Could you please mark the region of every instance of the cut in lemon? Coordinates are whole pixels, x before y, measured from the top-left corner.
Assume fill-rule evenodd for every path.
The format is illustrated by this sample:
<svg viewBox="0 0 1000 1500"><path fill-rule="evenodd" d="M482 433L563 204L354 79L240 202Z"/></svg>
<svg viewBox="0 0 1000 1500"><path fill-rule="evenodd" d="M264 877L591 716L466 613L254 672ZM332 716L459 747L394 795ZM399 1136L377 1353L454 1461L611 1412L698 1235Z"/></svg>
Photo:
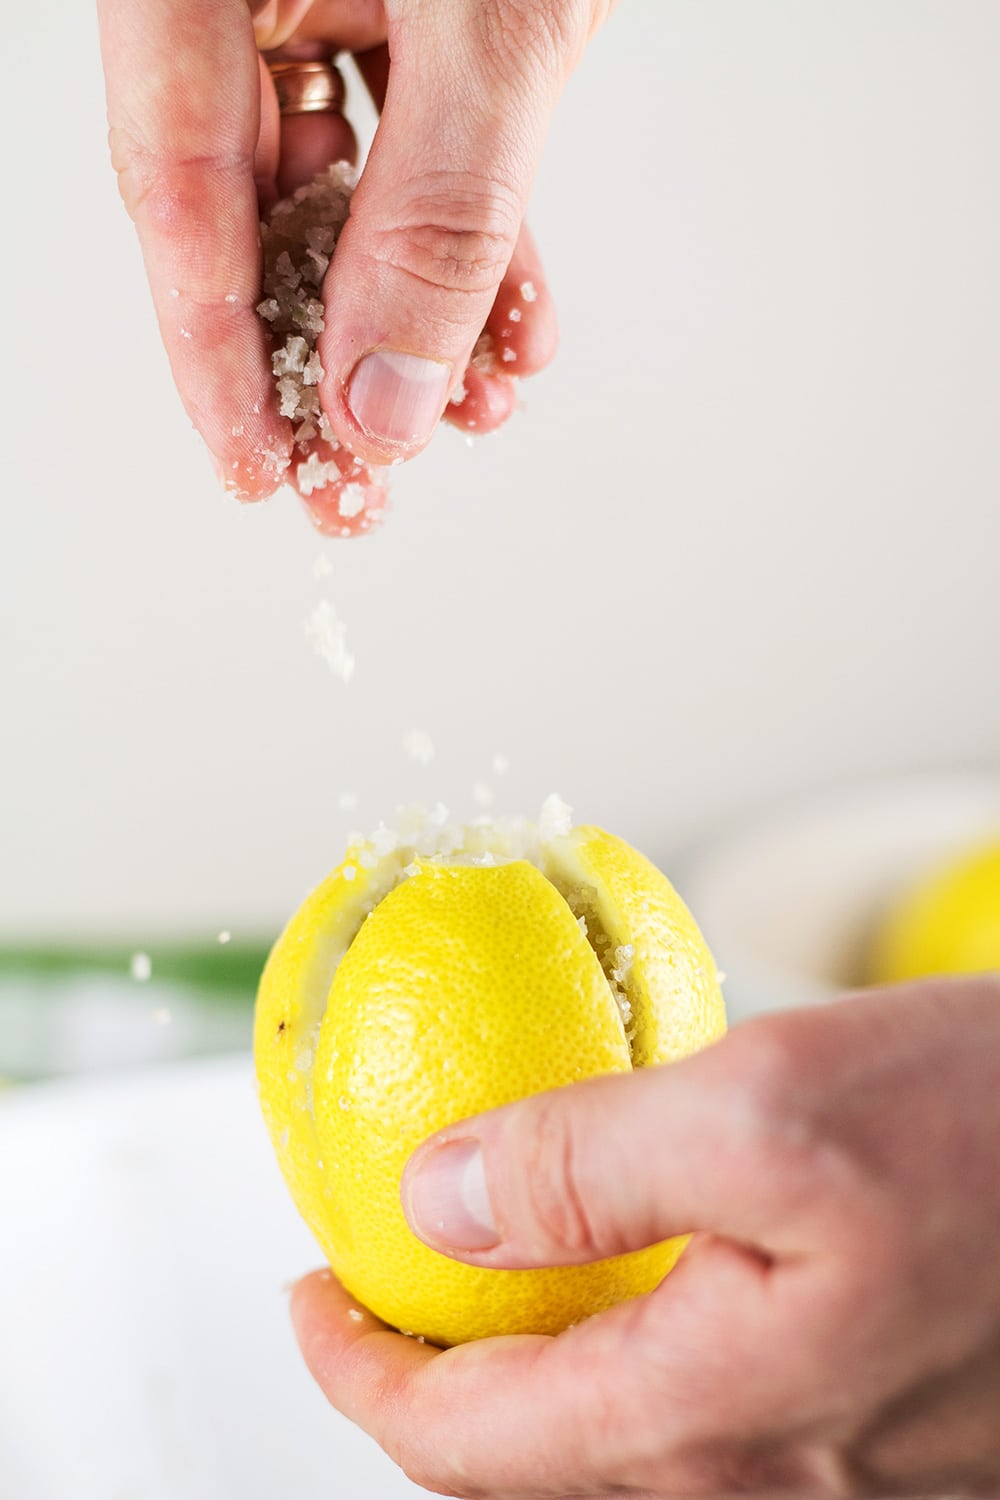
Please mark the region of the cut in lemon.
<svg viewBox="0 0 1000 1500"><path fill-rule="evenodd" d="M880 925L871 951L870 978L875 983L888 983L943 974L974 973L1000 969L1000 840L980 847L929 873L900 898Z"/></svg>
<svg viewBox="0 0 1000 1500"><path fill-rule="evenodd" d="M393 1326L443 1346L499 1333L555 1333L595 1312L653 1289L674 1264L685 1243L679 1238L637 1253L579 1267L504 1272L461 1265L423 1245L409 1230L399 1201L402 1170L415 1147L436 1131L473 1114L584 1078L675 1061L722 1037L726 1019L716 966L690 914L664 876L630 845L594 827L575 827L549 804L538 827L523 820L449 828L443 809L353 843L344 861L298 910L271 953L259 989L254 1048L262 1109L280 1165L297 1206L349 1293Z"/></svg>

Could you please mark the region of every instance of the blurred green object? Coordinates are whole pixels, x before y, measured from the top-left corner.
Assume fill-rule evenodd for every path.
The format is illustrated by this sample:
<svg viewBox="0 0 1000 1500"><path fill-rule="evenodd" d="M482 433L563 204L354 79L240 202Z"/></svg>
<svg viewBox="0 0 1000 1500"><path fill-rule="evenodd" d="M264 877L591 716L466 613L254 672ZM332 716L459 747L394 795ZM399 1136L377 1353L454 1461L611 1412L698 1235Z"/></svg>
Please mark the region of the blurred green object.
<svg viewBox="0 0 1000 1500"><path fill-rule="evenodd" d="M216 942L209 944L152 941L139 950L124 944L101 946L78 943L0 946L0 1084L249 1049L251 1043L252 1011L257 982L269 948L265 942Z"/></svg>
<svg viewBox="0 0 1000 1500"><path fill-rule="evenodd" d="M212 992L242 990L253 995L269 949L267 944L217 943L210 946L176 944L156 946L155 971L159 977ZM22 946L0 947L0 981L13 973L48 977L87 973L102 973L119 976L129 974L135 947L91 947L83 944L44 947Z"/></svg>

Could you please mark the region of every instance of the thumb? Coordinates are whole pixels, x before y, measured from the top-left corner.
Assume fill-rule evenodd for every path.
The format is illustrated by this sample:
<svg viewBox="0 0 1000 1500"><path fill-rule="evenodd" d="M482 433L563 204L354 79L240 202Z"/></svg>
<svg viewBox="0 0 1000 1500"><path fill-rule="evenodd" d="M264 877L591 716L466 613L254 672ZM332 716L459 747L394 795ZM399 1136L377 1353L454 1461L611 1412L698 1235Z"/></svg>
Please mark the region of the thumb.
<svg viewBox="0 0 1000 1500"><path fill-rule="evenodd" d="M804 1207L822 1200L823 1156L795 1116L794 1090L774 1078L784 1070L765 1031L748 1026L703 1052L678 1063L597 1078L541 1094L452 1126L425 1142L410 1159L402 1180L402 1203L411 1229L433 1249L476 1265L512 1268L578 1264L636 1250L676 1235L705 1230L749 1244L775 1256L808 1249L820 1229L802 1215Z"/></svg>
<svg viewBox="0 0 1000 1500"><path fill-rule="evenodd" d="M525 46L519 30L539 31L541 7L513 6L510 0L449 0L430 6L411 0L388 4L391 64L382 118L323 290L329 313L320 349L325 376L320 389L324 408L339 439L365 460L384 463L411 456L429 440L451 393L458 385L513 252L549 119L569 65L568 51L554 35L546 46Z"/></svg>

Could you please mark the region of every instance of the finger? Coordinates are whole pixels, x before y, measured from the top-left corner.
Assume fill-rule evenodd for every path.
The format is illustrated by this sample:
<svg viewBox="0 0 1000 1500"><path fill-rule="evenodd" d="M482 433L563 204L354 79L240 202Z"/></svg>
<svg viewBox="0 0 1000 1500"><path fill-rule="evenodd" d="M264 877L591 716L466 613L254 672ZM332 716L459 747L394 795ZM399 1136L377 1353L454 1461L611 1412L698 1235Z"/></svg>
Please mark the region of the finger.
<svg viewBox="0 0 1000 1500"><path fill-rule="evenodd" d="M724 1244L707 1244L651 1297L620 1305L553 1338L536 1336L490 1339L441 1352L392 1332L353 1301L328 1272L305 1279L293 1293L292 1316L306 1363L332 1405L374 1437L417 1483L436 1492L543 1496L598 1495L617 1485L616 1492L704 1492L694 1477L709 1478L708 1468L690 1466L690 1453L715 1436L757 1431L762 1412L788 1414L793 1394L784 1364L769 1375L765 1335L771 1336L772 1303L761 1267Z"/></svg>
<svg viewBox="0 0 1000 1500"><path fill-rule="evenodd" d="M431 9L400 1L390 12L391 69L382 120L325 285L325 301L338 312L329 321L320 346L324 368L323 403L339 439L364 457L383 462L411 455L426 443L464 371L514 251L547 123L568 66L555 41L529 46L516 27L484 38L485 11L452 2ZM543 31L548 23L541 12L525 12L524 25Z"/></svg>
<svg viewBox="0 0 1000 1500"><path fill-rule="evenodd" d="M799 1254L826 1245L843 1197L838 1162L811 1133L798 1103L800 1088L793 1051L784 1044L781 1020L743 1027L708 1050L673 1065L595 1079L526 1100L452 1126L421 1146L408 1164L402 1183L403 1205L412 1230L433 1248L474 1264L511 1268L581 1263L634 1250L685 1232L705 1230L759 1247L771 1255Z"/></svg>
<svg viewBox="0 0 1000 1500"><path fill-rule="evenodd" d="M555 310L545 278L541 260L531 233L525 224L521 230L512 260L502 281L486 325L492 340L496 368L505 374L520 377L537 373L549 363L555 354L558 338Z"/></svg>
<svg viewBox="0 0 1000 1500"><path fill-rule="evenodd" d="M281 119L275 86L269 67L265 65L262 95L262 121L279 134L280 154L275 173L277 193L288 197L299 186L309 181L332 162L356 160L357 146L355 133L341 110L289 114ZM312 60L315 56L324 57L329 50L307 45L269 52L264 60L266 65L291 58Z"/></svg>
<svg viewBox="0 0 1000 1500"><path fill-rule="evenodd" d="M503 425L517 406L517 389L513 378L504 375L487 373L471 366L466 371L459 386L453 391L442 418L466 433L469 437L485 435L496 430Z"/></svg>
<svg viewBox="0 0 1000 1500"><path fill-rule="evenodd" d="M300 495L308 515L317 531L326 536L348 538L364 535L380 524L388 507L389 499L383 471L375 471L342 448L334 450L320 439L308 444L306 455L296 454L289 478ZM323 465L335 464L340 471L340 477L315 486L308 479L308 465L314 456Z"/></svg>
<svg viewBox="0 0 1000 1500"><path fill-rule="evenodd" d="M221 0L207 8L197 0L164 0L153 7L137 7L133 0L99 0L112 155L122 196L138 231L161 332L177 387L188 414L208 445L226 485L248 499L268 495L279 485L290 448L290 429L279 413L271 379L268 341L255 310L259 292L258 208L254 166L260 125L260 75L251 22L244 0Z"/></svg>

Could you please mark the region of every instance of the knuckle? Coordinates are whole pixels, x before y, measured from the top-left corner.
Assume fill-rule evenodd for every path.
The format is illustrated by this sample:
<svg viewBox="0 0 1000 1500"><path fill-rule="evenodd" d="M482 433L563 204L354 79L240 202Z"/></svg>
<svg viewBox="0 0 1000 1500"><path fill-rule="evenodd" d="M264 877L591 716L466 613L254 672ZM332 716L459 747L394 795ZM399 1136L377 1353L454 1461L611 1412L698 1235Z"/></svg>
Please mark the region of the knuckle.
<svg viewBox="0 0 1000 1500"><path fill-rule="evenodd" d="M526 1161L525 1185L533 1232L547 1245L582 1257L605 1253L600 1243L597 1227L588 1210L581 1175L580 1149L567 1113L556 1095L539 1099L531 1121L532 1135Z"/></svg>
<svg viewBox="0 0 1000 1500"><path fill-rule="evenodd" d="M404 217L393 228L382 233L376 251L376 257L433 288L449 293L480 295L494 290L509 263L520 225L520 212L515 193L501 184L458 175L423 183L413 194Z"/></svg>
<svg viewBox="0 0 1000 1500"><path fill-rule="evenodd" d="M783 1026L780 1018L768 1017L765 1021L748 1025L734 1035L735 1083L739 1105L753 1136L798 1135L803 1128L802 1089L803 1065L789 1030Z"/></svg>

